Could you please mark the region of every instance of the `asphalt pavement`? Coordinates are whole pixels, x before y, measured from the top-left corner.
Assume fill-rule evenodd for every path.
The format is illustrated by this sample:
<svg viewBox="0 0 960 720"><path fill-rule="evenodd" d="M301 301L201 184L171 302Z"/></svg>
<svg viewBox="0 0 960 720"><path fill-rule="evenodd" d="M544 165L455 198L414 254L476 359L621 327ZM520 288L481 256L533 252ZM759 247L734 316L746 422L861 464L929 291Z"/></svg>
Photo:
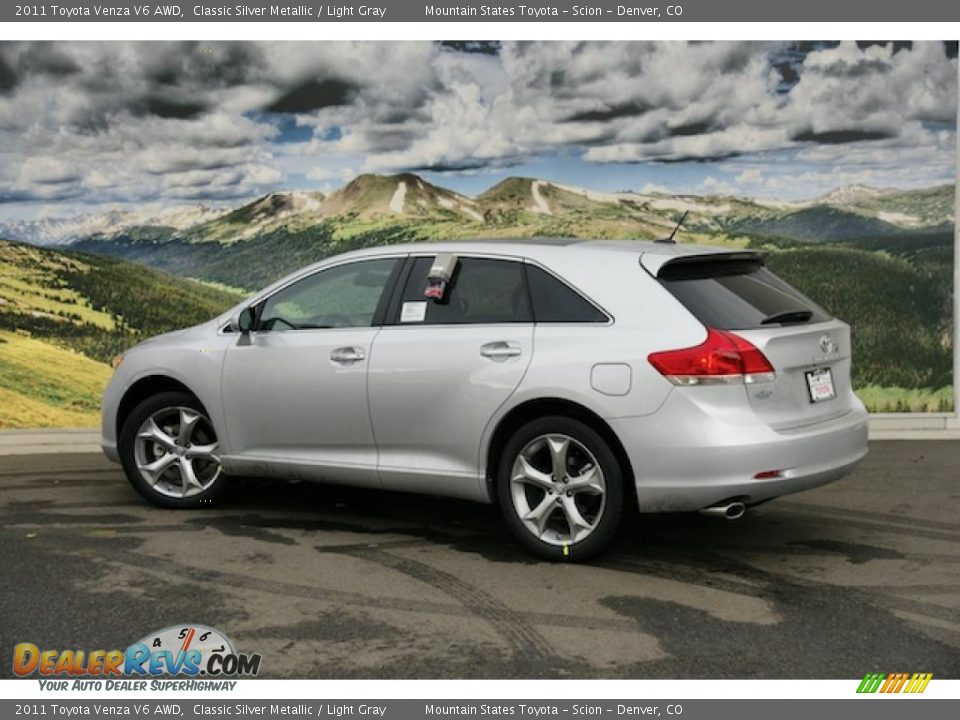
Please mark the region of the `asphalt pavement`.
<svg viewBox="0 0 960 720"><path fill-rule="evenodd" d="M146 504L129 486L118 468L95 454L19 455L0 457L0 653L0 674L10 677L13 644L30 641L43 648L122 649L153 631L187 622L221 629L241 652L262 653L262 676L298 678L859 678L868 672L933 672L935 677L960 678L960 444L956 441L871 442L871 453L854 475L840 482L752 509L737 522L694 515L631 516L611 551L590 565L560 565L537 561L518 548L493 507L411 495L261 480L240 480L221 503L195 511L162 510Z"/></svg>

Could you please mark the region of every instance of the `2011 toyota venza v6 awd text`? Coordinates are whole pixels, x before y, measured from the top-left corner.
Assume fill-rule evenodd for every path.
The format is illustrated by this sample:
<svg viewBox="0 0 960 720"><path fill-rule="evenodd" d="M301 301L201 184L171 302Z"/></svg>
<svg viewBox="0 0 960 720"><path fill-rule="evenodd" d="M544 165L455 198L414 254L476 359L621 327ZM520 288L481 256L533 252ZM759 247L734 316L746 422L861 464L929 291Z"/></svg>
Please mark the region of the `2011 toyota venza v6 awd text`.
<svg viewBox="0 0 960 720"><path fill-rule="evenodd" d="M124 354L104 395L102 429L105 454L122 464L131 483L148 500L166 507L194 507L220 493L230 475L278 476L498 502L511 532L530 550L551 559L586 559L609 544L629 504L643 512L698 511L738 518L746 507L834 480L849 472L866 454L867 414L851 388L850 329L769 271L761 254L677 244L564 240L422 244L368 249L333 257L287 277L209 323L150 339Z"/></svg>

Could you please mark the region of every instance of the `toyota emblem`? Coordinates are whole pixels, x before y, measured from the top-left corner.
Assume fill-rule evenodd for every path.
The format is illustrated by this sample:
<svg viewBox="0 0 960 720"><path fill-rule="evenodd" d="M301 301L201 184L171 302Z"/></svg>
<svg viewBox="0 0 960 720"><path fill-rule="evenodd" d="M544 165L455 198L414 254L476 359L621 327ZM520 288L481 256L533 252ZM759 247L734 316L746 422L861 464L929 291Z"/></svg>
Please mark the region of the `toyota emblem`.
<svg viewBox="0 0 960 720"><path fill-rule="evenodd" d="M823 334L819 340L819 347L824 354L829 355L837 352L838 348L837 344L830 334Z"/></svg>

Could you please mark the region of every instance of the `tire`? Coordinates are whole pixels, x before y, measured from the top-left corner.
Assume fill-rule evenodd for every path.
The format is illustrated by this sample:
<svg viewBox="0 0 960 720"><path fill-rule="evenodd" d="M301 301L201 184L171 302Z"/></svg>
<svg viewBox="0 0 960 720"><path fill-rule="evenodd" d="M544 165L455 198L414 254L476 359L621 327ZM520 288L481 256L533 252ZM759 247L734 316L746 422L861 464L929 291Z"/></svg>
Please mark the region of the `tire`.
<svg viewBox="0 0 960 720"><path fill-rule="evenodd" d="M578 420L563 416L546 416L529 422L516 431L507 443L499 461L496 479L499 505L509 528L522 545L538 556L553 561L582 561L594 557L608 546L617 532L622 516L624 500L624 483L622 470L609 444L590 426ZM563 473L553 473L553 467L562 457Z"/></svg>
<svg viewBox="0 0 960 720"><path fill-rule="evenodd" d="M119 455L127 478L136 491L153 504L169 508L194 508L209 504L220 497L227 484L220 467L217 437L204 408L195 397L186 392L161 392L144 400L131 412L120 431L119 440Z"/></svg>

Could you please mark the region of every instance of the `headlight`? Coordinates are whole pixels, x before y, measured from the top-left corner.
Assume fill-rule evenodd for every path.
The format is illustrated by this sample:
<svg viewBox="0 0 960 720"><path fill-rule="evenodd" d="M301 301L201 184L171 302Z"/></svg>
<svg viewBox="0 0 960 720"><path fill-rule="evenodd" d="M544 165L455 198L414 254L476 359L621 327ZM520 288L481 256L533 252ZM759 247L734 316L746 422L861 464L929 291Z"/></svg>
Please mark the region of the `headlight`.
<svg viewBox="0 0 960 720"><path fill-rule="evenodd" d="M116 370L120 366L125 356L121 353L113 357L111 364L113 369Z"/></svg>

